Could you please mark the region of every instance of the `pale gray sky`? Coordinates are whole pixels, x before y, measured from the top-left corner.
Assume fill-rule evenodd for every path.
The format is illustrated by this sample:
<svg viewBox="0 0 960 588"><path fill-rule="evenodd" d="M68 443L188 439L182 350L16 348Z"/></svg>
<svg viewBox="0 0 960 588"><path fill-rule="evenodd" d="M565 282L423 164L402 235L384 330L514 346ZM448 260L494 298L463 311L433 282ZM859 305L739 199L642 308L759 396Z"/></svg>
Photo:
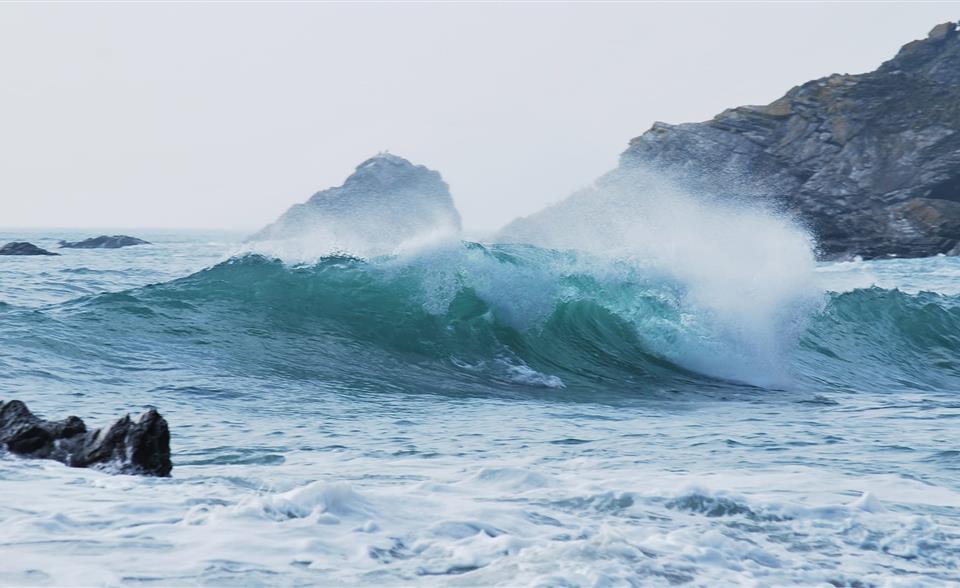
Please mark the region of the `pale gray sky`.
<svg viewBox="0 0 960 588"><path fill-rule="evenodd" d="M384 148L442 172L469 229L492 229L559 199L613 167L628 141L656 122L701 121L732 105L770 102L794 85L829 73L869 71L938 23L960 18L958 3L900 4L833 3L647 4L311 4L307 3L5 4L0 6L0 226L257 228L316 191L339 183L364 159Z"/></svg>

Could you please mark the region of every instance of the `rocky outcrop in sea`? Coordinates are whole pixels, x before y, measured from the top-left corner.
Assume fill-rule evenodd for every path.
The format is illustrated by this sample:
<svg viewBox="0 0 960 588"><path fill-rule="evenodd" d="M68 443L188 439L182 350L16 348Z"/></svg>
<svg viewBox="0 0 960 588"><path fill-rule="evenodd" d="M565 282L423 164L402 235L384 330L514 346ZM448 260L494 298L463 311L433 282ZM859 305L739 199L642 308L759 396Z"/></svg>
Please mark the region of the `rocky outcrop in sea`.
<svg viewBox="0 0 960 588"><path fill-rule="evenodd" d="M99 249L112 249L138 245L150 244L149 242L141 239L125 235L103 235L74 242L62 241L58 245L62 248Z"/></svg>
<svg viewBox="0 0 960 588"><path fill-rule="evenodd" d="M154 409L147 410L135 421L126 415L105 428L89 431L83 421L74 415L59 421L48 421L35 416L19 399L6 402L0 401L0 448L24 457L55 460L72 467L96 467L110 472L164 477L169 476L172 469L170 454L170 433L165 419Z"/></svg>
<svg viewBox="0 0 960 588"><path fill-rule="evenodd" d="M769 105L734 107L705 122L681 124L656 123L649 131L631 141L617 168L599 180L597 188L632 182L638 170L656 173L689 192L721 199L757 199L796 216L815 235L822 259L932 256L938 254L960 254L960 39L955 22L937 25L926 38L906 44L896 56L871 73L833 75L797 86ZM500 234L500 240L534 240L552 213L549 209L509 224ZM588 189L569 197L573 202L593 198L596 191Z"/></svg>
<svg viewBox="0 0 960 588"><path fill-rule="evenodd" d="M11 242L0 247L0 255L21 256L56 256L60 254L48 251L33 244L28 242Z"/></svg>
<svg viewBox="0 0 960 588"><path fill-rule="evenodd" d="M317 251L340 251L358 255L390 253L402 245L427 240L438 235L459 235L461 228L461 219L446 184L439 173L390 153L381 153L361 163L342 185L318 192L304 203L294 205L276 221L249 238L250 242L267 241L291 243Z"/></svg>

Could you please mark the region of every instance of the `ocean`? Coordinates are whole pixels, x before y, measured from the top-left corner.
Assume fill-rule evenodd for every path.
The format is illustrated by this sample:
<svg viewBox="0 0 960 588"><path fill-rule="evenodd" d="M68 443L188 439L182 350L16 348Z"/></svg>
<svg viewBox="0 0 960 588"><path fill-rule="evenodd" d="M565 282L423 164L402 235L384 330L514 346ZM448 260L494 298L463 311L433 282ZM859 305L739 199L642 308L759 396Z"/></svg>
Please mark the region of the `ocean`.
<svg viewBox="0 0 960 588"><path fill-rule="evenodd" d="M79 415L92 427L155 406L170 424L174 467L171 479L129 476L0 454L0 585L561 586L940 586L960 583L960 258L834 262L788 272L648 266L640 260L518 245L454 241L365 261L344 255L293 261L247 250L238 232L124 231L154 244L113 250L61 250L61 257L0 257L0 400L20 399L45 419ZM0 243L23 239L56 251L56 241L98 235L99 231L0 231Z"/></svg>

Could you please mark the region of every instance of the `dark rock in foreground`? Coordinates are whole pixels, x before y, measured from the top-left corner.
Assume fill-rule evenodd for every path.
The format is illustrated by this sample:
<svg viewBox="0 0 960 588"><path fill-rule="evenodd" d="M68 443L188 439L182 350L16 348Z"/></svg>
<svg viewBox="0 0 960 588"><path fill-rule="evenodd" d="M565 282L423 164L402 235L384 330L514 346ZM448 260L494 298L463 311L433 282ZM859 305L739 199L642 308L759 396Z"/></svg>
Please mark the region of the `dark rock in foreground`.
<svg viewBox="0 0 960 588"><path fill-rule="evenodd" d="M37 255L55 256L60 254L45 250L28 242L11 242L0 247L0 255L20 255L24 256Z"/></svg>
<svg viewBox="0 0 960 588"><path fill-rule="evenodd" d="M73 467L94 467L121 473L168 477L172 469L169 444L170 435L166 420L154 409L147 410L135 422L127 414L106 428L88 431L83 421L74 415L60 421L46 421L32 414L23 402L15 400L8 402L0 402L0 446L15 454L31 458L52 459Z"/></svg>
<svg viewBox="0 0 960 588"><path fill-rule="evenodd" d="M77 248L94 249L98 248L111 249L137 245L150 244L148 241L133 237L124 235L114 235L112 236L103 235L96 237L74 242L60 241L60 248Z"/></svg>
<svg viewBox="0 0 960 588"><path fill-rule="evenodd" d="M769 105L734 107L705 122L673 125L657 122L622 154L619 167L602 178L600 183L628 182L635 169L655 171L694 194L733 199L755 198L792 212L811 229L818 240L821 258L919 257L940 254L960 254L960 39L955 22L937 25L926 38L906 44L895 57L871 73L834 75L797 86ZM537 214L516 221L502 232L503 239L523 239L550 218ZM594 195L586 191L570 198L590 199Z"/></svg>

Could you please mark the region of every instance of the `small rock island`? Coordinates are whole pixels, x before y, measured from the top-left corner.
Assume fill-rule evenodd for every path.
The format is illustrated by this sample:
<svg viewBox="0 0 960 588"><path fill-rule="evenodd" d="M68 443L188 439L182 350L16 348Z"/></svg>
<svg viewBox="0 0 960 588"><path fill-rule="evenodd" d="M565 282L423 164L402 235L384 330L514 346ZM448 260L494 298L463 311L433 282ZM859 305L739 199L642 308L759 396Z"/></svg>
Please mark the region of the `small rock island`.
<svg viewBox="0 0 960 588"><path fill-rule="evenodd" d="M141 239L125 235L103 235L74 242L60 241L59 246L63 248L92 249L113 249L138 245L147 245L152 243Z"/></svg>
<svg viewBox="0 0 960 588"><path fill-rule="evenodd" d="M317 192L304 203L294 205L277 220L247 239L251 242L281 240L292 242L300 241L312 245L324 241L333 247L361 255L392 253L400 244L437 234L458 235L461 231L461 219L446 183L438 172L390 153L383 152L362 162L342 185Z"/></svg>
<svg viewBox="0 0 960 588"><path fill-rule="evenodd" d="M28 242L11 242L0 247L0 255L19 256L56 256L61 254L48 251L33 244Z"/></svg>

